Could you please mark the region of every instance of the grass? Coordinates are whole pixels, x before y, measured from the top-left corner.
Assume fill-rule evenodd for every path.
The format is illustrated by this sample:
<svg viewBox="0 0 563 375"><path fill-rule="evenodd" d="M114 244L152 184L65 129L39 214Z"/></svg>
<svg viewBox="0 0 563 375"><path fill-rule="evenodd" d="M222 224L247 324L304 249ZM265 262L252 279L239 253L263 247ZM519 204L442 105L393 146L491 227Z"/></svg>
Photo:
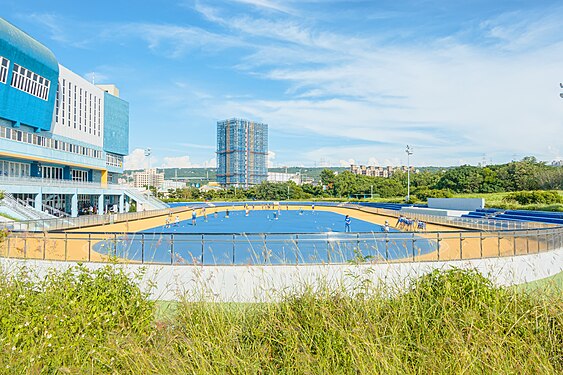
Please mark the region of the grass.
<svg viewBox="0 0 563 375"><path fill-rule="evenodd" d="M507 195L512 194L509 192L505 192L503 193L496 193L462 194L455 194L454 197L457 198L484 198L487 207L495 208L508 209L532 210L551 211L556 211L563 212L563 204L538 204L522 205L515 202L509 203L503 200ZM559 190L558 193L563 195L563 191Z"/></svg>
<svg viewBox="0 0 563 375"><path fill-rule="evenodd" d="M110 265L91 272L81 266L40 279L24 268L14 278L0 273L0 372L7 374L91 374L192 374L368 374L377 373L396 374L451 373L556 374L563 372L563 298L560 292L548 299L518 290L497 288L475 271L436 271L413 282L408 290L375 290L367 285L351 293L319 286L286 295L277 303L243 304L215 303L208 301L155 304L147 299L147 294L137 288L135 282L142 274L129 278Z"/></svg>
<svg viewBox="0 0 563 375"><path fill-rule="evenodd" d="M8 214L4 213L1 213L0 211L0 216L1 216L10 220L15 221L19 221L19 219L15 218L12 216Z"/></svg>

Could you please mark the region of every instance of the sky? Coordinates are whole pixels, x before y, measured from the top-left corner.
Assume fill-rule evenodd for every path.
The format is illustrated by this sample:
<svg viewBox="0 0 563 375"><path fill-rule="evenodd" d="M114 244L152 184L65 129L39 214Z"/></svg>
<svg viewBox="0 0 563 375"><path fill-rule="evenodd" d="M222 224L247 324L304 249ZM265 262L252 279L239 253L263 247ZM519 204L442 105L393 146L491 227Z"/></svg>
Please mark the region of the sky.
<svg viewBox="0 0 563 375"><path fill-rule="evenodd" d="M256 0L211 1L195 0L92 1L0 0L1 16L50 48L60 63L80 75L99 84L112 83L119 87L121 97L130 103L130 154L126 159L126 168L159 167L215 167L216 121L236 117L269 124L269 166L347 166L351 164L406 165L406 145L414 150L409 162L417 166L503 163L532 155L547 162L563 159L563 101L559 82L563 82L563 5L560 1L420 0L390 1ZM145 148L151 148L151 158L145 157Z"/></svg>

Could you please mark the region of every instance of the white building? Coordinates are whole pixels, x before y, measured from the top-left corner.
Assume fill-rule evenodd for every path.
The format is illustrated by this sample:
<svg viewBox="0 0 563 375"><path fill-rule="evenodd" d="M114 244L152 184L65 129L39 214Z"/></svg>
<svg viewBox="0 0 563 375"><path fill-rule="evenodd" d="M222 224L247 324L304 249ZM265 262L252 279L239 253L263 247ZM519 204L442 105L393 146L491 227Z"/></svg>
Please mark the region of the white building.
<svg viewBox="0 0 563 375"><path fill-rule="evenodd" d="M164 182L164 172L158 173L156 168L152 168L139 172L133 172L133 186L136 188L142 188L147 186L151 186L155 187L160 190Z"/></svg>

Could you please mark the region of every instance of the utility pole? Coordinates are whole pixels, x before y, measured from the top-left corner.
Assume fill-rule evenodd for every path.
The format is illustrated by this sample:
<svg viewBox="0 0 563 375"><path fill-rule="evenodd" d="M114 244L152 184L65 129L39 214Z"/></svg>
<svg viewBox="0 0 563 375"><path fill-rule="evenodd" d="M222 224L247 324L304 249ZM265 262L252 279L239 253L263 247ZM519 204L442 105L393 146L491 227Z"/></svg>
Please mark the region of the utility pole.
<svg viewBox="0 0 563 375"><path fill-rule="evenodd" d="M408 144L405 151L407 155L407 202L410 202L410 155L414 154L413 153L412 149Z"/></svg>

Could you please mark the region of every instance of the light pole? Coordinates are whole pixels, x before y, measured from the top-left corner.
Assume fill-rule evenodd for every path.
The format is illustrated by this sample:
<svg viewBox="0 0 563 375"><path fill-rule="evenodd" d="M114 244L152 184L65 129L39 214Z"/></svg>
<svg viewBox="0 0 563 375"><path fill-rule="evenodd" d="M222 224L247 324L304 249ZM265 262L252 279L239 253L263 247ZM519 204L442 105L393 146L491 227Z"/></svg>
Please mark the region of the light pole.
<svg viewBox="0 0 563 375"><path fill-rule="evenodd" d="M407 202L410 202L410 155L414 154L413 153L412 149L408 144L405 151L407 155Z"/></svg>
<svg viewBox="0 0 563 375"><path fill-rule="evenodd" d="M560 88L563 89L563 83L560 83ZM563 91L561 94L560 92L560 97L563 98Z"/></svg>
<svg viewBox="0 0 563 375"><path fill-rule="evenodd" d="M148 157L149 167L148 169L150 170L151 168L151 158L150 160L151 152L151 148L148 148L144 150L144 153L145 157Z"/></svg>

